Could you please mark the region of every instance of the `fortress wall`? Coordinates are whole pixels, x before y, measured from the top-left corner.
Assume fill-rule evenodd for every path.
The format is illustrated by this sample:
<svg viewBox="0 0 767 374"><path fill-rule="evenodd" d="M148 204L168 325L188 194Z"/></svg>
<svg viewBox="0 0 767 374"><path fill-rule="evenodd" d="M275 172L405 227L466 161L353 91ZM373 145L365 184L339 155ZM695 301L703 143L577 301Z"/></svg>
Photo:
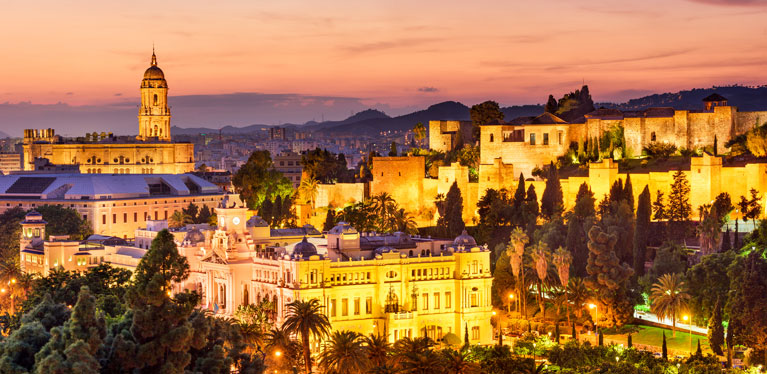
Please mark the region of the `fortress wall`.
<svg viewBox="0 0 767 374"><path fill-rule="evenodd" d="M569 125L528 125L526 126L482 126L480 146L480 164L492 164L494 159L500 157L504 163L513 163L515 173L522 173L527 177L531 176L532 171L536 166L541 167L553 161L559 156L565 154L569 147L570 142L569 131ZM524 129L524 142L503 142L503 131L510 131L514 129ZM544 133L549 135L549 145L543 145ZM535 145L530 144L530 134L535 134ZM560 131L562 135L560 144L559 137ZM490 142L491 133L494 141Z"/></svg>
<svg viewBox="0 0 767 374"><path fill-rule="evenodd" d="M418 211L424 202L423 185L425 173L425 159L421 156L413 156L409 157L373 157L372 169L373 179L370 183L370 195L373 196L385 192L389 193L392 197L401 207L408 211Z"/></svg>
<svg viewBox="0 0 767 374"><path fill-rule="evenodd" d="M478 192L479 185L475 183L469 183L469 171L468 167L460 165L457 161L448 166L442 166L438 168L438 172L437 193L447 195L453 183L457 183L463 199L463 216L465 222L470 222L476 208L476 196ZM475 198L472 205L472 195Z"/></svg>
<svg viewBox="0 0 767 374"><path fill-rule="evenodd" d="M336 208L362 201L364 200L364 183L337 183L333 184L318 184L317 195L315 205L318 207L326 207L331 206Z"/></svg>
<svg viewBox="0 0 767 374"><path fill-rule="evenodd" d="M735 124L733 132L735 136L746 132L750 130L756 126L760 126L767 123L767 111L755 111L751 112L736 112L735 119ZM723 141L719 140L720 147L725 146Z"/></svg>
<svg viewBox="0 0 767 374"><path fill-rule="evenodd" d="M498 190L505 188L513 191L512 187L516 185L517 179L515 176L514 166L503 162L501 158L496 158L492 164L480 164L478 174L479 187L478 188L479 196L483 196L486 190L491 188Z"/></svg>

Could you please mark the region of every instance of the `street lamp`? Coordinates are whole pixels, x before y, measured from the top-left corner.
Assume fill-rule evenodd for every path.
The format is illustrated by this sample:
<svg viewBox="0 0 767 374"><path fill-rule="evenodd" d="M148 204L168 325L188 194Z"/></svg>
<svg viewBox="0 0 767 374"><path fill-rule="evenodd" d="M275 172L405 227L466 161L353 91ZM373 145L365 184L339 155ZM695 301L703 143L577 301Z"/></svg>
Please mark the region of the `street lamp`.
<svg viewBox="0 0 767 374"><path fill-rule="evenodd" d="M599 316L598 311L598 307L596 304L592 303L589 304L589 309L595 309L596 318L594 323L595 331L596 332L598 333L598 326L597 328Z"/></svg>
<svg viewBox="0 0 767 374"><path fill-rule="evenodd" d="M511 311L511 306L514 300L514 295L515 294L511 293L509 295L509 304L508 309L510 313ZM515 306L515 310L516 312L516 308Z"/></svg>
<svg viewBox="0 0 767 374"><path fill-rule="evenodd" d="M688 315L684 315L683 318L684 322L688 324L689 330L689 341L690 351L690 355L692 355L692 323L691 319ZM689 323L688 321L689 319Z"/></svg>
<svg viewBox="0 0 767 374"><path fill-rule="evenodd" d="M535 372L536 362L536 350L535 352L536 347L536 343L534 341L533 346L533 354L534 358L533 365L533 372Z"/></svg>

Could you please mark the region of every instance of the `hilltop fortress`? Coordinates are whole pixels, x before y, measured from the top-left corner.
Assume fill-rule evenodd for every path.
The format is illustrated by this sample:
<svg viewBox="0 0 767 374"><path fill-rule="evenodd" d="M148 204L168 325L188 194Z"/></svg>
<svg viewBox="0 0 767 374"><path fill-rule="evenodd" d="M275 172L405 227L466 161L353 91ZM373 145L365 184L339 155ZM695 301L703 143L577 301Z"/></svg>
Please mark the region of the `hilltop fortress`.
<svg viewBox="0 0 767 374"><path fill-rule="evenodd" d="M672 108L651 108L640 111L622 111L614 109L598 109L571 123L549 113L533 117L520 117L507 122L490 123L480 126L478 180L470 183L469 168L458 163L438 167L437 178L426 177L425 157L379 157L373 159L373 179L369 187L369 197L386 191L404 208L413 213L421 225L435 224L437 216L432 212L437 194L445 194L455 181L464 199L463 220L468 223L478 218L475 205L488 188L515 190L520 173L534 187L541 198L545 182L532 176L532 170L545 166L591 139L595 139L619 128L624 132L625 146L620 151L622 157L639 156L644 148L654 143L669 143L680 149L699 149L718 145L719 152L726 151L724 144L733 138L767 121L767 111L741 112L720 95L714 94L704 99L701 110L676 110ZM667 196L675 171L681 169L691 184L691 203L694 208L710 202L721 192L728 192L733 199L749 195L749 189L767 192L767 163L724 164L722 158L703 153L702 157L692 157L689 164L662 170L638 167L630 170L620 170L618 163L609 158L583 166L575 173L561 180L566 208L572 207L579 187L584 182L590 186L597 199L602 199L616 180L626 178L630 174L636 202L639 193L648 185L654 200L659 190ZM470 132L471 123L466 121L429 121L430 148L443 152L453 150L460 142L456 140ZM366 199L365 188L351 184L320 185L317 205L339 207L349 203Z"/></svg>

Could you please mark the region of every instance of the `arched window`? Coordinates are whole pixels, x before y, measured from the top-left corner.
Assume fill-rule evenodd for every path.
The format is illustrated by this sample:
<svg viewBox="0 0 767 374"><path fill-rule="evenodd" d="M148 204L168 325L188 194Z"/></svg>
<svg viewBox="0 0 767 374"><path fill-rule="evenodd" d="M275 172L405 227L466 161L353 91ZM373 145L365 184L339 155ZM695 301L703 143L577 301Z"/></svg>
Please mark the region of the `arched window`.
<svg viewBox="0 0 767 374"><path fill-rule="evenodd" d="M651 134L651 141L654 142L656 141L656 134L657 133L653 132Z"/></svg>
<svg viewBox="0 0 767 374"><path fill-rule="evenodd" d="M243 285L243 300L242 304L244 305L248 305L249 303L249 292L248 287L247 285Z"/></svg>
<svg viewBox="0 0 767 374"><path fill-rule="evenodd" d="M489 142L490 140L490 142L494 142L494 134L490 134Z"/></svg>
<svg viewBox="0 0 767 374"><path fill-rule="evenodd" d="M153 96L153 106L157 106L158 104L158 96L159 95L155 94Z"/></svg>

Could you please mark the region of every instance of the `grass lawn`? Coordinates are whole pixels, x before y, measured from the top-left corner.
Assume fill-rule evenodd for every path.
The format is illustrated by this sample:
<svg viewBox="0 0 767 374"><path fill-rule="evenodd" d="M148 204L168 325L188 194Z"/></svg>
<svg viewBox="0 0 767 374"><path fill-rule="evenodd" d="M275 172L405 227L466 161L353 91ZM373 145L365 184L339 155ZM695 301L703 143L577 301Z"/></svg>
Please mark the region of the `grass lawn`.
<svg viewBox="0 0 767 374"><path fill-rule="evenodd" d="M672 337L672 333L671 329L664 329L656 327L638 325L639 332L632 334L632 343L635 345L647 345L657 347L658 351L662 345L662 333L665 331L668 350L670 355L674 352L684 351L685 354L690 351L690 337L688 331L681 331L677 328L676 337ZM697 343L699 339L703 353L712 353L708 344L707 337L694 334L692 336L692 351L694 352L697 348ZM626 344L627 339L627 335L604 335L605 343L614 342L617 344Z"/></svg>

